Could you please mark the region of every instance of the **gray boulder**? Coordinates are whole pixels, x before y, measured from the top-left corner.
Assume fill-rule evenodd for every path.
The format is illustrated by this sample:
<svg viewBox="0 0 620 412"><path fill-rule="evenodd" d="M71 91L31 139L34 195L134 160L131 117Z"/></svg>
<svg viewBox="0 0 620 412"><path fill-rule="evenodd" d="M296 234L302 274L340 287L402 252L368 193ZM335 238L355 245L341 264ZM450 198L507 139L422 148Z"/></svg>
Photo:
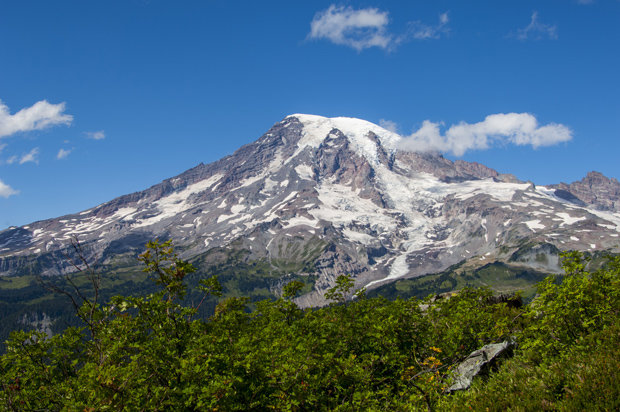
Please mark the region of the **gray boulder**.
<svg viewBox="0 0 620 412"><path fill-rule="evenodd" d="M504 358L510 355L515 344L514 342L504 341L504 342L486 345L479 349L473 352L462 362L458 366L451 374L452 380L452 385L445 391L449 393L460 390L465 390L469 388L475 376L486 374L492 366L494 366L500 358Z"/></svg>

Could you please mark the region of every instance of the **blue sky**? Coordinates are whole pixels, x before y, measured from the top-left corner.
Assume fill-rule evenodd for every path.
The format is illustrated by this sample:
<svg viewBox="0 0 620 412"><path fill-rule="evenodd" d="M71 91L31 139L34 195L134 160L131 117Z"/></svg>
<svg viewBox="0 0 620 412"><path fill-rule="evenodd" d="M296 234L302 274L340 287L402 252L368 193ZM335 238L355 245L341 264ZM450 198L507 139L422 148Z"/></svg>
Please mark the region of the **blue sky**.
<svg viewBox="0 0 620 412"><path fill-rule="evenodd" d="M139 191L198 164L214 161L261 136L272 124L293 113L358 117L393 128L408 138L410 150L442 150L447 157L479 162L538 184L578 181L591 169L620 178L620 80L620 0L418 1L215 1L123 0L29 1L2 1L0 10L0 229L80 211L123 194Z"/></svg>

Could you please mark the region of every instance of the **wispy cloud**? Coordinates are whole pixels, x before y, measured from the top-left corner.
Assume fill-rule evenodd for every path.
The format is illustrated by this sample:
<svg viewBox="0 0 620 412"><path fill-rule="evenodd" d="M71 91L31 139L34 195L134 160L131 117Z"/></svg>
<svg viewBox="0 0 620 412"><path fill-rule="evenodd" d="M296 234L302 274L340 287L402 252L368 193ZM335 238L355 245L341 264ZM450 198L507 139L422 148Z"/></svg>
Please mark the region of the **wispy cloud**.
<svg viewBox="0 0 620 412"><path fill-rule="evenodd" d="M67 158L72 151L72 149L65 149L61 148L57 154L56 158L59 160L61 160Z"/></svg>
<svg viewBox="0 0 620 412"><path fill-rule="evenodd" d="M527 113L500 113L487 116L483 121L472 124L463 122L451 126L442 133L441 128L442 124L426 120L419 129L401 141L400 149L408 151L417 151L421 152L436 151L453 154L459 156L470 150L488 149L495 145L511 144L518 145L530 145L534 148L551 145L572 140L572 132L568 127L561 124L551 123L541 126L534 115Z"/></svg>
<svg viewBox="0 0 620 412"><path fill-rule="evenodd" d="M39 149L40 148L36 147L29 152L25 154L20 158L19 163L21 165L25 163L32 162L36 164L38 164L39 163L38 158L39 153Z"/></svg>
<svg viewBox="0 0 620 412"><path fill-rule="evenodd" d="M5 147L6 149L7 144L0 144L0 153L2 152Z"/></svg>
<svg viewBox="0 0 620 412"><path fill-rule="evenodd" d="M359 51L373 47L378 47L385 50L389 50L404 42L413 39L421 40L438 38L443 33L447 32L447 26L449 19L447 13L439 15L439 23L434 26L417 21L409 23L407 31L403 34L397 35L389 32L388 28L389 22L389 13L375 8L354 9L350 7L338 6L332 4L325 10L316 13L311 23L311 30L307 38L328 40L335 44L347 46Z"/></svg>
<svg viewBox="0 0 620 412"><path fill-rule="evenodd" d="M545 24L539 21L538 16L538 12L534 11L531 16L531 20L529 24L524 28L518 30L516 35L517 39L522 40L539 40L547 38L550 39L558 39L557 29L557 25L553 25Z"/></svg>
<svg viewBox="0 0 620 412"><path fill-rule="evenodd" d="M355 10L353 8L331 5L328 9L317 13L311 23L310 38L319 39L326 39L336 44L345 45L360 51L366 48L375 47L387 49L393 41L393 37L387 31L387 26L389 22L388 13L375 8L370 8Z"/></svg>
<svg viewBox="0 0 620 412"><path fill-rule="evenodd" d="M0 100L0 138L12 135L16 133L43 129L57 125L68 125L73 121L73 116L64 113L65 109L65 103L53 104L48 103L46 100L42 100L29 107L22 109L16 113L11 115L8 107Z"/></svg>
<svg viewBox="0 0 620 412"><path fill-rule="evenodd" d="M6 160L6 163L10 165L14 163L18 160L18 157L15 155L14 155L10 157Z"/></svg>
<svg viewBox="0 0 620 412"><path fill-rule="evenodd" d="M444 34L448 32L447 24L449 23L448 13L442 13L439 17L439 22L435 25L428 25L418 21L409 23L409 28L405 36L401 37L402 41L412 38L418 40L435 39L439 38Z"/></svg>
<svg viewBox="0 0 620 412"><path fill-rule="evenodd" d="M393 121L384 119L380 119L379 124L381 127L385 129L394 133L398 133L398 124Z"/></svg>
<svg viewBox="0 0 620 412"><path fill-rule="evenodd" d="M0 197L8 198L9 197L18 194L19 192L3 182L4 181L0 180Z"/></svg>
<svg viewBox="0 0 620 412"><path fill-rule="evenodd" d="M102 140L105 138L105 134L103 130L99 130L101 131L89 132L85 132L86 137L95 140Z"/></svg>

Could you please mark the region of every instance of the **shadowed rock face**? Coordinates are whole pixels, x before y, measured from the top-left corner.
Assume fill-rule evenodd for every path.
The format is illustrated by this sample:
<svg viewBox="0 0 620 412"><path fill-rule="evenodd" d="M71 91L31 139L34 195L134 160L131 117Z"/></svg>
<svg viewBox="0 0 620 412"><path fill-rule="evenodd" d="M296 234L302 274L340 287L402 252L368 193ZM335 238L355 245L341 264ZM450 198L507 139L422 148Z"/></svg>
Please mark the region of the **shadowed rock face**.
<svg viewBox="0 0 620 412"><path fill-rule="evenodd" d="M476 179L493 178L497 178L501 175L496 171L481 164L474 162L467 162L460 160L453 162L436 153L396 152L397 159L409 165L414 165L416 171L430 174L445 182L456 182ZM516 183L521 183L517 180Z"/></svg>
<svg viewBox="0 0 620 412"><path fill-rule="evenodd" d="M614 178L609 178L598 172L593 171L588 173L586 177L581 180L570 184L563 183L549 186L555 189L558 196L579 205L590 205L599 210L608 211L620 212L620 182Z"/></svg>
<svg viewBox="0 0 620 412"><path fill-rule="evenodd" d="M317 277L314 290L299 299L304 306L324 303L323 295L339 274L353 275L357 286L374 287L397 279L438 272L466 259L486 263L501 260L549 271L557 271L559 250L618 249L618 182L593 172L580 182L540 188L479 164L460 161L453 162L435 153L410 153L396 150L400 136L360 119L292 115L277 123L260 139L213 163L200 165L143 191L123 196L86 211L0 231L0 275L40 274L56 275L73 270L62 258L72 238L79 239L90 262L106 264L134 259L147 239L172 239L185 259L196 259L242 251L246 263L260 262L282 271L303 260L302 274L312 273Z"/></svg>

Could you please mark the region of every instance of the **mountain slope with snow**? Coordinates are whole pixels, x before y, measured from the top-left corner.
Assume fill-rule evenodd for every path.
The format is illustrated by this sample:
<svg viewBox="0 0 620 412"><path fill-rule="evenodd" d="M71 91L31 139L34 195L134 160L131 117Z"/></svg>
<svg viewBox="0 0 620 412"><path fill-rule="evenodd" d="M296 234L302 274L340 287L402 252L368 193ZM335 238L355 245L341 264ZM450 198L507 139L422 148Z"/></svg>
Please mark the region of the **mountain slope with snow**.
<svg viewBox="0 0 620 412"><path fill-rule="evenodd" d="M244 262L263 262L285 274L286 262L306 262L299 275L313 274L316 278L312 291L299 299L303 305L323 304L323 294L340 274L352 274L358 287L373 287L398 279L436 273L465 260L477 259L482 262L509 261L518 252L518 264L546 271L558 271L557 250L619 250L620 219L617 182L598 174L581 184L544 187L522 182L509 175L502 175L480 164L448 160L437 154L398 151L400 136L364 120L294 114L277 123L257 141L216 162L198 166L146 190L121 197L79 213L0 231L0 275L44 274L55 275L72 270L64 255L72 238L78 238L90 261L105 264L119 261L119 257L134 258L142 250L145 242L154 238L172 238L186 259L215 259L232 251L244 251Z"/></svg>

